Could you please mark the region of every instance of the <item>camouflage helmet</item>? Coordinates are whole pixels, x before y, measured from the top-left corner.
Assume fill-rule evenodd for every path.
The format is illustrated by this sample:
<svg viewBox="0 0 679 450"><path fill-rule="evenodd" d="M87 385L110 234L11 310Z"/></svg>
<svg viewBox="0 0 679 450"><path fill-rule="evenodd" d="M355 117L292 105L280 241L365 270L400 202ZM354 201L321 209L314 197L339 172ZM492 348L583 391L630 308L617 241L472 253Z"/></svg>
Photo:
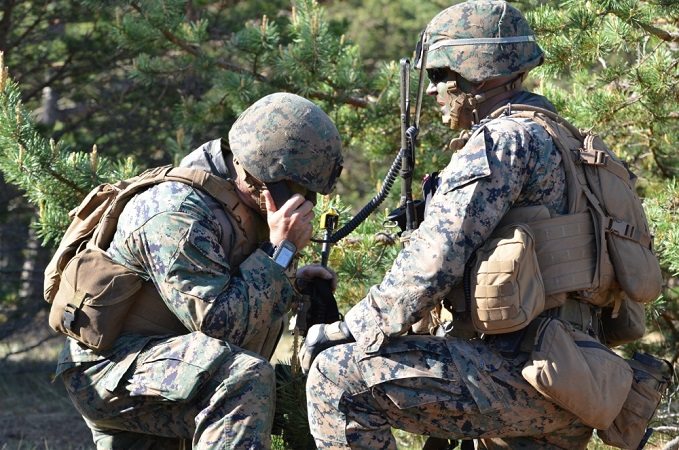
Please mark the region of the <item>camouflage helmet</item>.
<svg viewBox="0 0 679 450"><path fill-rule="evenodd" d="M529 71L543 62L543 52L535 40L534 34L521 12L504 1L492 0L471 0L447 8L434 17L424 31L429 47L426 63L426 69L447 67L468 80L476 83L493 78L509 76Z"/></svg>
<svg viewBox="0 0 679 450"><path fill-rule="evenodd" d="M264 97L253 104L242 113L229 131L229 142L232 153L248 173L264 183L270 183L286 180L294 182L312 191L327 194L332 191L342 168L341 140L337 129L331 120L317 105L306 99L297 95L288 93L275 93Z"/></svg>

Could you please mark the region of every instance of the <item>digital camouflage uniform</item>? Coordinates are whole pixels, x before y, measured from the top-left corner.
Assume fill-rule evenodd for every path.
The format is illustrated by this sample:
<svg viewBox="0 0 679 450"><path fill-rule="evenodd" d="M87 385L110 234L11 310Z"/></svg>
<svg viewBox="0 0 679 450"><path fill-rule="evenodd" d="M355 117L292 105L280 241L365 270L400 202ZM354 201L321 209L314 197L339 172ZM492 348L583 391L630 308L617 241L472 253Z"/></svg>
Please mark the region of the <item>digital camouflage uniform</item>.
<svg viewBox="0 0 679 450"><path fill-rule="evenodd" d="M141 436L110 431L118 429L153 435L193 439L195 448L265 448L269 446L271 423L275 397L272 367L264 357L244 349L254 342L258 331L272 329L287 309L293 291L286 275L264 252L255 248L267 235L266 223L255 212L243 207L238 213L250 226L249 249L231 249L230 245L243 230L225 218L215 200L184 183L168 182L155 186L133 198L122 213L109 253L117 261L141 273L159 288L162 298L189 334L172 337L122 335L112 348L101 356L83 348L70 337L59 359L59 368L73 401L92 429L99 448L131 448L130 442L145 441ZM182 165L208 168L208 163L219 168L219 175L229 178L221 153L220 139L195 150ZM234 262L232 252L240 255Z"/></svg>
<svg viewBox="0 0 679 450"><path fill-rule="evenodd" d="M427 207L425 217L380 284L371 288L367 296L346 314L345 320L357 343L334 346L318 355L312 366L307 383L307 400L311 430L319 448L395 449L395 441L389 430L393 427L420 434L450 438L486 438L481 445L490 448L585 448L593 430L581 424L576 417L544 398L521 377L521 370L528 357L526 353L504 353L504 338L498 337L491 342L479 339L467 340L453 337L401 336L461 282L466 263L476 248L486 241L504 214L513 206L545 205L553 215L567 212L565 175L558 150L545 130L530 120L502 117L482 125L440 174L440 184ZM509 101L554 109L544 98L523 92Z"/></svg>
<svg viewBox="0 0 679 450"><path fill-rule="evenodd" d="M286 272L258 246L269 238L268 225L259 211L246 206L234 191L235 201L229 211L210 196L182 182L163 182L133 197L123 210L108 254L117 262L140 274L148 282L124 322L123 333L110 349L98 355L69 338L59 358L57 374L62 376L71 399L90 427L98 449L174 449L191 441L194 449L269 449L275 406L275 383L273 369L268 361L282 330L283 317L295 292ZM340 136L329 118L314 103L293 94L271 94L254 103L232 126L229 139L231 149L222 150L222 140L210 141L187 156L180 165L205 170L228 180L236 177L228 168L243 166L255 173L261 182L289 180L299 175L300 186L326 193L331 191L342 163ZM266 130L252 126L261 122Z"/></svg>

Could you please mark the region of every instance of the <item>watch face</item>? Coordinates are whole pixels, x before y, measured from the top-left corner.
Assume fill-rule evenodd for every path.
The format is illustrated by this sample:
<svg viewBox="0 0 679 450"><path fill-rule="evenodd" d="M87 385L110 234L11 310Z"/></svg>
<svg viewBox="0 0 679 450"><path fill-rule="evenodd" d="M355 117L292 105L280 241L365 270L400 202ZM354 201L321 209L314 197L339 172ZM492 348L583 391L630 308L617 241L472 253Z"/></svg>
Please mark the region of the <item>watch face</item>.
<svg viewBox="0 0 679 450"><path fill-rule="evenodd" d="M280 247L278 250L275 261L280 265L287 268L287 267L294 256L294 252L290 249L286 247Z"/></svg>

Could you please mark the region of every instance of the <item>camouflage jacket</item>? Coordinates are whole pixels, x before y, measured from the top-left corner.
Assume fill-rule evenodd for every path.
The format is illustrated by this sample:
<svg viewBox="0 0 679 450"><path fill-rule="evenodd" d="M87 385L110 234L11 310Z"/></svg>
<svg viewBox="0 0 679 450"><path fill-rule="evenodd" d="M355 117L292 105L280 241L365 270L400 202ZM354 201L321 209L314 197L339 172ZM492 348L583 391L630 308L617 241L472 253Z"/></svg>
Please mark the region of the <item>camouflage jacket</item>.
<svg viewBox="0 0 679 450"><path fill-rule="evenodd" d="M269 237L266 223L257 212L242 205L237 206L237 224L232 224L217 202L206 194L180 182L166 182L155 186L135 196L126 206L119 220L117 231L107 252L115 261L126 266L154 284L165 304L188 331L198 331L239 346L259 330L266 329L286 312L294 292L286 273L264 252L257 249L258 244ZM88 361L139 351L150 340L148 336L122 336L103 357L83 348L70 338L59 360L58 372L79 362ZM180 165L207 170L224 178L230 178L221 150L221 139L204 144L185 158ZM235 234L247 233L247 239L236 239Z"/></svg>
<svg viewBox="0 0 679 450"><path fill-rule="evenodd" d="M483 124L473 134L464 147L453 155L448 165L439 174L440 184L428 205L423 221L410 237L408 246L401 251L380 284L372 287L365 298L351 309L345 317L348 327L361 347L368 352L376 352L389 337L403 334L415 323L421 319L462 280L465 265L476 249L484 243L506 212L513 206L545 205L553 215L567 213L566 182L560 154L546 130L531 120L501 117ZM523 103L554 110L553 106L541 96L523 92L510 99L510 103Z"/></svg>

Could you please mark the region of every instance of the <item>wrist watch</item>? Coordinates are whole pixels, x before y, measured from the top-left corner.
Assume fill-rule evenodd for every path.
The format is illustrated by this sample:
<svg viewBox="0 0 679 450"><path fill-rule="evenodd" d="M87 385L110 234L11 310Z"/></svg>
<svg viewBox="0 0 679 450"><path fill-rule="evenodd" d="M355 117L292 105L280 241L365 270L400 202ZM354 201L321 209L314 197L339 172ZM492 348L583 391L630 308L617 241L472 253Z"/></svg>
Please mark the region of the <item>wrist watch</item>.
<svg viewBox="0 0 679 450"><path fill-rule="evenodd" d="M284 270L288 268L292 262L296 253L296 246L288 240L283 240L279 245L275 247L272 257L275 263L282 267Z"/></svg>

